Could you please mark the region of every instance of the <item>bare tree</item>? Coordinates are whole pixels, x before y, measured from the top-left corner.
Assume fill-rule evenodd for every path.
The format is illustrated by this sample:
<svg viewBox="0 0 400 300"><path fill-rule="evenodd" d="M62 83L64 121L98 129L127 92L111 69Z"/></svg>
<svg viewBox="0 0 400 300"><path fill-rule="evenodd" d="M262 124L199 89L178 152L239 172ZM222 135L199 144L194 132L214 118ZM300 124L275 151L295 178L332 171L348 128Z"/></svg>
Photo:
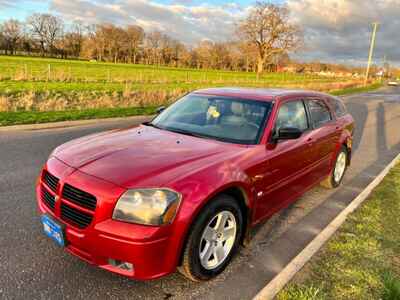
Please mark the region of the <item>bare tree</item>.
<svg viewBox="0 0 400 300"><path fill-rule="evenodd" d="M284 53L295 50L301 45L302 37L299 28L291 23L289 19L289 10L287 6L275 4L267 2L256 2L254 7L247 17L239 23L237 29L240 36L257 47L258 56L257 61L257 73L259 74L263 72L264 64L272 57L278 54Z"/></svg>
<svg viewBox="0 0 400 300"><path fill-rule="evenodd" d="M67 39L68 40L68 44L70 48L71 55L78 58L81 52L85 36L85 27L82 22L78 21L74 21L72 24L70 32L68 32L69 36Z"/></svg>
<svg viewBox="0 0 400 300"><path fill-rule="evenodd" d="M161 56L161 52L164 35L161 32L157 31L153 31L146 36L146 45L148 49L147 54L148 52L149 58L149 62L152 64L158 65L160 64Z"/></svg>
<svg viewBox="0 0 400 300"><path fill-rule="evenodd" d="M123 53L126 49L127 42L128 40L127 33L123 28L116 26L115 25L112 29L112 37L109 39L111 46L112 51L111 51L114 63L117 63L123 54Z"/></svg>
<svg viewBox="0 0 400 300"><path fill-rule="evenodd" d="M48 15L44 18L46 19L45 26L46 40L48 48L49 48L50 54L52 54L56 51L55 44L57 39L63 34L63 30L64 26L63 22L60 18L50 15Z"/></svg>
<svg viewBox="0 0 400 300"><path fill-rule="evenodd" d="M43 57L46 51L46 40L45 23L45 19L43 14L33 14L28 18L27 22L31 29L32 34L33 38L37 39L40 45L41 53Z"/></svg>
<svg viewBox="0 0 400 300"><path fill-rule="evenodd" d="M87 37L84 41L83 46L81 53L83 57L92 59L93 57L98 61L102 61L105 59L105 55L106 39L103 25L93 25L88 27L88 33Z"/></svg>
<svg viewBox="0 0 400 300"><path fill-rule="evenodd" d="M194 50L196 54L195 53L198 68L203 68L208 69L212 67L211 56L213 44L210 40L205 40L200 42Z"/></svg>
<svg viewBox="0 0 400 300"><path fill-rule="evenodd" d="M45 14L35 13L28 18L28 23L31 29L33 36L39 41L41 49L42 55L43 56L47 50L52 54L54 53L56 40L62 35L63 29L63 21L59 18L55 16L49 14Z"/></svg>
<svg viewBox="0 0 400 300"><path fill-rule="evenodd" d="M171 45L172 55L171 59L175 67L179 67L180 63L183 59L187 52L185 45L177 40L172 40Z"/></svg>
<svg viewBox="0 0 400 300"><path fill-rule="evenodd" d="M128 61L129 63L133 61L134 64L136 64L140 48L142 46L145 34L143 29L139 26L135 25L130 25L126 28L127 36L127 40L128 46L127 44L128 52Z"/></svg>
<svg viewBox="0 0 400 300"><path fill-rule="evenodd" d="M11 55L14 54L17 48L17 44L22 36L23 30L22 31L23 27L22 25L19 21L12 19L9 20L4 22L3 26L2 27L2 35L3 41L5 48L5 53L7 56L7 50L9 50Z"/></svg>

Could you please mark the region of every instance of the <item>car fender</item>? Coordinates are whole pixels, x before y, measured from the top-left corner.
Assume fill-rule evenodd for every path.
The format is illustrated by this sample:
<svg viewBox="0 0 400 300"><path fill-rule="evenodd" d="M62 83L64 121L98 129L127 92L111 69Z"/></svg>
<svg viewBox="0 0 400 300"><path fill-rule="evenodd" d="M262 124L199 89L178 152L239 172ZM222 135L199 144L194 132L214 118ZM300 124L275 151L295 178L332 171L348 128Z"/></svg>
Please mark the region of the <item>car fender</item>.
<svg viewBox="0 0 400 300"><path fill-rule="evenodd" d="M186 186L180 188L176 185L174 188L182 191L182 197L184 198L178 211L176 220L174 222L174 233L178 247L175 252L175 259L176 265L180 264L181 255L190 233L190 229L203 209L218 195L231 188L238 188L243 194L248 211L250 215L254 200L252 195L253 191L250 178L246 173L237 166L231 165L230 171L222 174L234 174L232 177L222 176L220 170L221 166L213 169L208 168L181 181L177 185L181 184ZM221 168L227 168L226 165ZM206 175L207 180L204 179Z"/></svg>
<svg viewBox="0 0 400 300"><path fill-rule="evenodd" d="M331 161L331 169L333 169L335 164L336 158L343 144L347 146L349 158L348 156L348 165L350 165L352 149L353 141L353 130L347 126L342 131L338 141L335 148Z"/></svg>

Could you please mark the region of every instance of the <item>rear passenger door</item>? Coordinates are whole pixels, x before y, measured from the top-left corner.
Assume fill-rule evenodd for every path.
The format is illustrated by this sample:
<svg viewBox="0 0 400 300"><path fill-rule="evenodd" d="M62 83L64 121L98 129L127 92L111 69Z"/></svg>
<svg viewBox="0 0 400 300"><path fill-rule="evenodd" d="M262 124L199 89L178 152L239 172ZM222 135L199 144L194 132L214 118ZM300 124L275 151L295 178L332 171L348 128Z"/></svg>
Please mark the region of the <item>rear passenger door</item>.
<svg viewBox="0 0 400 300"><path fill-rule="evenodd" d="M311 121L312 131L311 138L313 142L312 143L310 158L312 159L311 169L312 169L311 175L314 181L319 181L328 175L331 167L332 158L334 154L336 144L339 138L338 133L338 129L333 115L328 105L323 99L314 98L312 99L307 99L306 102L309 117Z"/></svg>

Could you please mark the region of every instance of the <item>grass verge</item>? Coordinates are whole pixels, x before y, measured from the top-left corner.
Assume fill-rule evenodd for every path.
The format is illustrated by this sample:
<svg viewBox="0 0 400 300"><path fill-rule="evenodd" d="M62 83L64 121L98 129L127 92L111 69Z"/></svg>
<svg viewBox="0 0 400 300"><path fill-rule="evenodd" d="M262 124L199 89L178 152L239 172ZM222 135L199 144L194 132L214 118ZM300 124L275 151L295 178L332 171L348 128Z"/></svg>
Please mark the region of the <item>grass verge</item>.
<svg viewBox="0 0 400 300"><path fill-rule="evenodd" d="M373 192L367 200L357 211L350 215L348 219L334 236L306 266L298 273L290 284L278 294L277 300L328 299L367 299L400 300L400 164L397 164L382 182Z"/></svg>
<svg viewBox="0 0 400 300"><path fill-rule="evenodd" d="M155 113L157 107L133 107L129 108L119 108L97 109L63 111L39 112L0 112L0 126L4 126L26 124L44 123L76 120L97 119L105 118L122 117L141 115L151 115Z"/></svg>
<svg viewBox="0 0 400 300"><path fill-rule="evenodd" d="M382 87L382 83L374 83L366 86L360 87L347 88L333 91L330 92L330 94L338 96L351 95L349 94L363 93L375 90L381 87Z"/></svg>

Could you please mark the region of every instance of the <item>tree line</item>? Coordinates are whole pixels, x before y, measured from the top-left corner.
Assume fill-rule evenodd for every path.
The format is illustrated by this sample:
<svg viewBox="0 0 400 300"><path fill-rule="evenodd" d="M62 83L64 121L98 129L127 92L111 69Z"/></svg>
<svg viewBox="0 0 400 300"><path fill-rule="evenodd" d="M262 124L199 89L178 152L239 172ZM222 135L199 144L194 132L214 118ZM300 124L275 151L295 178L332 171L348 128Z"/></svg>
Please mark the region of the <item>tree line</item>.
<svg viewBox="0 0 400 300"><path fill-rule="evenodd" d="M66 24L64 20L57 16L45 13L35 13L28 17L23 22L13 19L7 20L0 24L0 50L3 54L10 55L20 54L50 57L83 59L117 63L138 63L152 65L212 69L256 71L261 74L266 68L269 72L276 70L277 66L283 65L289 61L289 53L302 46L302 34L299 28L291 22L288 8L284 5L267 2L257 2L246 18L238 22L235 29L236 37L230 41L220 42L215 42L208 40L201 41L196 45L187 45L165 33L159 31L145 32L143 28L135 24L127 25L123 27L109 23L105 23L88 25L78 21Z"/></svg>

